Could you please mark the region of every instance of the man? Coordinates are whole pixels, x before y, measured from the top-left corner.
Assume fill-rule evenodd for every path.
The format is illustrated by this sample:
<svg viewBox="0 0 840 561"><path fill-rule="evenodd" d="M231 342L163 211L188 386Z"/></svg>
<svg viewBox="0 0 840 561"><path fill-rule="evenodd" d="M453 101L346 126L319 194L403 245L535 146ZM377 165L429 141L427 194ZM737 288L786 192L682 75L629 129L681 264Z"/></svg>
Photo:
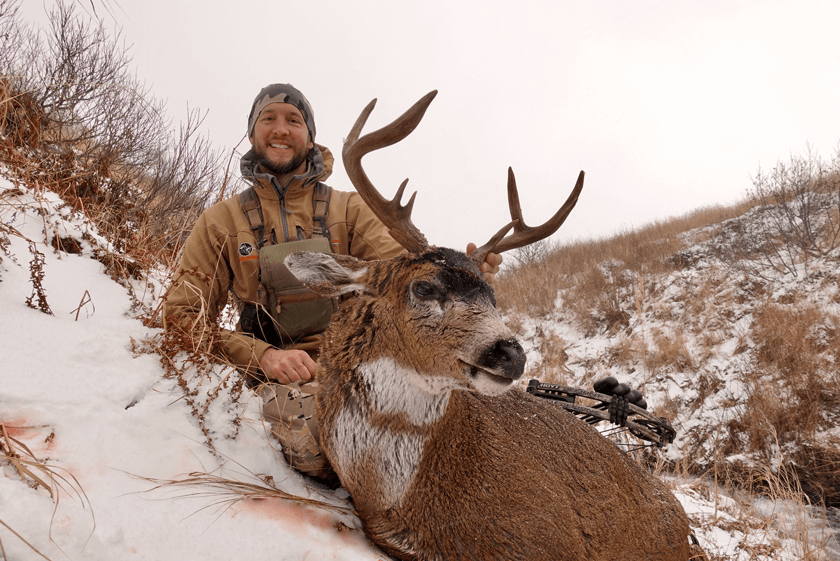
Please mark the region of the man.
<svg viewBox="0 0 840 561"><path fill-rule="evenodd" d="M272 423L272 430L283 445L284 454L292 467L315 477L327 477L331 471L318 446L317 424L314 414L316 360L326 323L338 302L310 297L282 265L282 257L291 251L309 249L350 255L365 260L390 258L404 251L356 193L335 191L322 183L332 172L333 156L327 148L314 143L316 130L313 110L303 94L289 84L274 84L262 89L253 103L248 121L248 137L252 147L241 159L240 171L252 187L204 211L187 240L176 278L166 294L164 315L168 329L178 328L199 336L211 331L231 292L241 315L236 331L223 331L223 346L228 359L247 375L264 400L264 417ZM488 282L492 282L503 258L491 253L481 268Z"/></svg>

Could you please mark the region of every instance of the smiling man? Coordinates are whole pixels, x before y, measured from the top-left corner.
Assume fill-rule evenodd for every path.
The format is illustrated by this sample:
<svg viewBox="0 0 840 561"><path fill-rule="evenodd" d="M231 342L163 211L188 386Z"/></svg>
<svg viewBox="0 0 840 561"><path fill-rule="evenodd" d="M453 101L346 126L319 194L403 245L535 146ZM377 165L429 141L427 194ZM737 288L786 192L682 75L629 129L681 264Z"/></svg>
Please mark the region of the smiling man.
<svg viewBox="0 0 840 561"><path fill-rule="evenodd" d="M300 110L293 105L286 103L270 103L260 112L249 138L261 167L277 176L296 175L305 171L306 156L314 146L308 129Z"/></svg>
<svg viewBox="0 0 840 561"><path fill-rule="evenodd" d="M199 340L218 329L218 317L231 293L240 315L236 331L221 330L226 358L248 375L248 382L264 398L264 413L291 466L313 477L328 477L331 471L319 449L314 407L316 363L325 328L338 304L334 299L313 297L286 269L282 260L290 251L316 251L349 255L365 260L390 258L404 251L355 192L336 191L323 183L332 171L334 158L328 149L315 143L316 132L313 109L301 92L287 84L274 84L262 89L255 99L248 118L248 137L252 147L241 159L240 172L251 187L203 212L188 238L177 274L167 293L164 312L167 328ZM481 268L491 283L501 261L501 257L491 253Z"/></svg>

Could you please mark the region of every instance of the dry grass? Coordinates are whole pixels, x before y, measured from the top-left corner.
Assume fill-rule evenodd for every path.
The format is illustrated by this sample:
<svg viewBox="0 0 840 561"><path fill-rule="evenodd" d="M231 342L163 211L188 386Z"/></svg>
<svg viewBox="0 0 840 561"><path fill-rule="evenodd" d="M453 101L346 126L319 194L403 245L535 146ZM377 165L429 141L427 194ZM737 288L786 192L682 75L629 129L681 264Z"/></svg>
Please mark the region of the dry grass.
<svg viewBox="0 0 840 561"><path fill-rule="evenodd" d="M95 531L96 525L95 517L89 501L83 489L73 474L64 469L50 464L36 457L22 440L10 436L11 428L18 432L25 432L29 427L11 427L0 421L0 465L10 464L23 482L34 489L43 488L48 492L54 504L50 528L50 540L52 541L51 529L60 502L61 494L64 493L79 500L84 508L90 509L93 525L90 536ZM4 526L26 545L44 559L49 559L30 543L4 520L0 519L0 524ZM2 540L0 540L0 553L4 559L8 559L3 548ZM52 432L46 439L51 440L53 436Z"/></svg>
<svg viewBox="0 0 840 561"><path fill-rule="evenodd" d="M715 442L724 456L743 453L769 467L779 447L788 450L802 489L816 503L837 504L840 498L840 447L826 433L840 422L840 320L823 305L808 304L803 293L791 292L775 298L769 278L743 267L734 280L731 267L693 274L703 255L693 256L681 251L685 246L718 238L734 243L748 235L739 221L730 233L718 224L741 215L758 205L757 197L728 207L712 207L603 239L573 242L552 248L529 266L510 267L499 277L495 288L500 307L510 314L573 322L585 337L606 336L611 343L599 357L580 357L577 364L586 370L585 381L612 368L641 371L642 383L676 373L691 380L691 400L672 399L662 407L672 418L699 410L710 397L713 407L725 406L735 418L719 428L697 426L685 437L694 443ZM724 346L741 361L737 377L745 389L742 394L718 398L718 394L730 381L708 363L721 357ZM822 179L803 186L804 191L837 197L840 173L822 165ZM819 223L829 225L828 231L814 234L828 246L836 245L834 234L838 218L836 205L828 205ZM567 368L564 355L545 354L539 372L560 372ZM745 478L744 466L730 465L721 471L721 479L737 485ZM706 469L715 459L703 456L703 445L697 444L698 469ZM838 286L836 276L829 274L820 283L824 286ZM660 284L667 275L669 292L667 299ZM835 291L835 302L840 302L840 291Z"/></svg>
<svg viewBox="0 0 840 561"><path fill-rule="evenodd" d="M171 491L177 493L176 498L187 499L209 499L213 501L200 510L213 509L225 511L240 502L248 500L275 499L320 509L340 514L357 515L355 509L316 499L298 496L279 489L270 475L262 477L249 473L250 482L201 472L194 472L176 479L156 479L144 477L139 478L156 485L144 493L153 493L157 491Z"/></svg>
<svg viewBox="0 0 840 561"><path fill-rule="evenodd" d="M500 308L512 315L557 318L557 304L589 334L607 333L616 340L605 356L614 365L643 368L645 378L676 371L693 373L697 396L694 406L716 393L724 382L716 372L702 368L719 344L731 335L730 303L745 296L767 299L762 282L746 277L740 294L721 293L723 278L708 278L681 302L662 304L658 299L657 277L693 266L683 258L675 258L692 230L692 244L712 237L719 223L741 215L757 204L749 199L734 205L710 207L598 240L576 241L551 248L502 271L495 288ZM840 420L840 321L814 306L798 304L795 296L786 302L764 302L756 311L753 326L741 332L736 353L754 353L755 368L740 373L746 390L741 414L718 434L697 435L716 441L715 458L704 458L701 469L715 465L715 482L737 485L754 493L806 504L808 499L831 502L840 499L840 444L823 434ZM70 150L52 150L44 143L62 132L50 129L35 96L4 77L0 82L0 156L20 194L55 192L113 245L102 248L91 235L85 238L110 274L129 289L151 269L174 270L185 234L207 199L175 196L174 204L163 191L159 199L148 195L163 184L178 180L177 174L160 176L158 183L134 173L144 181L128 182L127 163L107 158L75 158ZM226 360L220 346L223 336L216 325L201 329L171 329L136 348L158 353L167 376L176 380L211 449L214 441L204 422L212 401L224 392L236 402L244 381ZM265 479L243 482L195 472L179 479L152 481L157 485L187 490L187 496L216 496L224 507L245 498L270 496L299 502ZM0 443L1 459L11 463L26 483L47 488L57 503L59 486L68 487L85 503L84 494L69 474L63 478L50 466L34 457L21 443L10 438ZM535 374L551 382L566 383L567 344L555 335L541 334L538 346L544 360ZM682 313L685 331L644 330L646 318L664 318ZM41 270L33 252L33 305L48 312L47 294L39 291ZM49 230L45 222L45 242L58 252L70 252L74 241ZM720 457L747 452L763 462L758 468L717 462ZM712 324L696 325L693 318L701 317L712 299L720 310ZM149 326L161 327L160 307L141 311ZM838 173L813 188L816 192L837 192ZM673 419L680 411L681 403L674 399L658 409ZM0 250L14 233L0 223ZM745 529L758 533L772 524L766 520ZM840 216L834 207L826 222L835 226ZM820 559L816 554L803 545L803 559ZM836 243L836 227L820 236ZM755 556L772 554L758 549L771 545L755 546ZM191 147L182 144L180 154L189 157ZM795 445L782 463L777 456ZM698 332L703 334L699 344L689 344ZM228 187L222 182L217 193L219 197ZM144 197L148 205L133 202Z"/></svg>
<svg viewBox="0 0 840 561"><path fill-rule="evenodd" d="M840 417L840 374L836 366L840 353L840 319L815 305L782 305L767 303L756 312L752 336L755 343L756 367L751 371L742 373L742 381L747 389L746 405L738 418L729 428L729 437L725 445L727 453L750 452L770 464L777 449L791 449L790 456L806 492L819 504L836 504L840 498L840 439L827 435L825 431L836 426Z"/></svg>
<svg viewBox="0 0 840 561"><path fill-rule="evenodd" d="M529 375L539 379L543 382L564 385L570 384L566 374L570 373L565 364L570 358L566 352L568 346L559 336L554 333L545 333L539 327L535 338L539 341L537 348L540 354L544 358L542 362L529 371Z"/></svg>
<svg viewBox="0 0 840 561"><path fill-rule="evenodd" d="M785 458L778 457L780 469L772 470L764 465L740 472L744 479L740 485L731 485L732 478L726 479L728 466L717 462L700 477L694 476L697 468L684 460L668 467L669 477L665 480L673 489L699 502L711 503L714 509L688 513L692 527L701 542L707 561L728 561L747 559L796 559L806 561L827 561L834 559L840 545L832 534L825 509L812 505L800 485L800 480ZM731 533L731 540L715 544L712 539L718 529Z"/></svg>
<svg viewBox="0 0 840 561"><path fill-rule="evenodd" d="M202 321L207 319L204 314L198 314L193 324L187 317L178 323L163 326L162 309L165 301L162 297L156 309L150 312L147 322L165 328L142 342L133 341L135 354L148 353L158 355L165 378L174 380L183 393L183 397L206 439L205 443L212 452L217 455L213 434L207 427L207 416L213 402L223 394L230 402L228 407L242 409L243 405L240 401L247 377L229 361L224 350L225 333L218 322ZM242 420L237 414L233 420L235 433L226 436L234 438Z"/></svg>
<svg viewBox="0 0 840 561"><path fill-rule="evenodd" d="M631 293L641 277L676 269L680 264L669 260L684 245L679 236L688 231L715 224L741 215L754 206L754 202L745 200L734 205L705 207L678 217L656 222L636 230L620 232L612 236L596 240L576 241L550 248L542 259L524 266L507 267L498 277L495 287L499 306L503 311L515 310L537 316L554 314L558 292L569 293L564 298L564 306L574 306L576 313L583 320L608 329L625 321L619 305L629 289ZM604 263L611 264L612 271L604 271Z"/></svg>
<svg viewBox="0 0 840 561"><path fill-rule="evenodd" d="M180 137L159 136L145 146L157 146L153 161L147 160L148 153L116 152L97 143L111 140L90 136L69 145L54 142L62 137L63 129L46 118L35 91L20 91L20 81L0 75L0 156L6 176L16 188L3 193L0 204L12 213L27 213L44 222L43 239L30 240L10 226L0 223L0 249L7 247L10 236L20 237L30 244L30 269L33 292L27 304L46 313L51 313L43 285L44 247L59 254L78 253L86 243L91 257L103 263L107 274L126 288L133 300L135 314L150 327L163 327L161 310L163 298L144 298L141 291L155 295L156 287L148 272L175 271L187 232L215 193L207 187L217 188L219 194L228 188L225 182L215 183L215 163L207 154L214 152L205 142L192 136L200 122L195 115L182 128ZM238 407L244 379L227 360L222 349L224 335L218 325L206 325L204 329L170 328L135 346L135 352L153 352L159 356L166 376L176 381L209 446L214 451L213 435L207 428L206 416L212 403L222 394L231 398L233 407ZM73 215L83 223L78 232L61 232L46 219L56 211ZM154 117L159 108L154 100L138 99ZM46 201L53 192L64 202L57 209ZM30 195L36 199L35 204L22 204L19 197ZM144 91L133 91L133 97L143 97ZM166 126L157 132L167 135ZM116 156L94 157L108 153Z"/></svg>
<svg viewBox="0 0 840 561"><path fill-rule="evenodd" d="M81 217L85 225L78 234L66 235L44 222L44 245L57 253L80 252L82 240L90 246L91 256L103 264L107 274L126 288L133 299L134 311L150 327L162 327L161 313L162 299L157 299L157 307L148 307L139 291L155 293L154 282L147 277L149 271L175 271L189 226L194 223L211 193L198 194L212 178L207 171L211 163L195 153L196 145L190 143L188 134L182 136L172 155L174 160L159 164L166 173L148 176L135 163L114 158L89 158L97 139L85 139L85 156L74 156L73 150L52 150L44 141L58 134L45 119L33 92L19 92L7 78L0 77L0 158L10 179L16 187L14 195L7 193L0 201L13 212L26 212L42 217L59 210ZM212 448L212 441L203 419L211 402L218 394L218 388L204 400L196 391L212 365L227 366L229 373L233 371L221 349L222 334L217 326L207 326L206 330L195 333L174 329L137 348L159 353L167 376L177 380ZM43 284L43 255L38 248L42 240L28 240L10 226L0 225L0 233L5 241L10 236L18 236L28 242L32 256L30 266L33 293L26 304L51 314ZM219 384L233 386L234 399L241 393L242 377L228 374ZM24 208L15 198L28 193L38 201L33 208ZM52 208L46 201L50 191L62 198L63 208ZM158 138L160 146L167 146L171 138ZM193 131L196 122L186 126Z"/></svg>

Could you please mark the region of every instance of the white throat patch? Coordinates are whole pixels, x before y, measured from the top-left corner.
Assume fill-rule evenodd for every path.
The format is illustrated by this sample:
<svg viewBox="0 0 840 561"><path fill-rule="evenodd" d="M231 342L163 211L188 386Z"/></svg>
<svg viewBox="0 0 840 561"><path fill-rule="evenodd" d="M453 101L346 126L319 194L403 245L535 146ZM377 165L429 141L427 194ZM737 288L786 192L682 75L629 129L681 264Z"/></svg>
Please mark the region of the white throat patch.
<svg viewBox="0 0 840 561"><path fill-rule="evenodd" d="M451 392L459 387L457 381L449 377L420 374L414 370L403 367L392 359L383 357L372 362L361 365L358 370L370 389L370 395L373 407L383 414L397 415L401 413L405 414L410 423L416 426L426 426L437 421L445 412Z"/></svg>
<svg viewBox="0 0 840 561"><path fill-rule="evenodd" d="M359 404L346 404L339 415L332 430L335 459L343 471L377 471L382 494L381 499L387 506L399 506L405 494L410 488L421 460L427 439L422 435L410 432L397 432L386 427L374 426ZM382 358L373 362L361 365L358 370L369 389L370 404L381 414L390 415L404 414L409 422L415 426L422 427L433 423L442 417L446 409L451 391L455 388L454 380L441 377L425 377L412 370L401 367L391 359Z"/></svg>

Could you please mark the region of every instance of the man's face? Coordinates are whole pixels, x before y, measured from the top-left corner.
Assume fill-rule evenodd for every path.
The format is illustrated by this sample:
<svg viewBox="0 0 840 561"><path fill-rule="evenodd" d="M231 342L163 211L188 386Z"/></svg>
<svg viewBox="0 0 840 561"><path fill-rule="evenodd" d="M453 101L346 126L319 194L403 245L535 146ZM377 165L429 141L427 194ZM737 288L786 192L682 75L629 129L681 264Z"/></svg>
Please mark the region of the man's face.
<svg viewBox="0 0 840 561"><path fill-rule="evenodd" d="M280 175L295 172L296 175L304 171L306 157L313 144L309 138L309 134L304 118L296 106L286 103L273 103L268 105L262 110L255 124L253 134L249 139L261 165L270 172Z"/></svg>

